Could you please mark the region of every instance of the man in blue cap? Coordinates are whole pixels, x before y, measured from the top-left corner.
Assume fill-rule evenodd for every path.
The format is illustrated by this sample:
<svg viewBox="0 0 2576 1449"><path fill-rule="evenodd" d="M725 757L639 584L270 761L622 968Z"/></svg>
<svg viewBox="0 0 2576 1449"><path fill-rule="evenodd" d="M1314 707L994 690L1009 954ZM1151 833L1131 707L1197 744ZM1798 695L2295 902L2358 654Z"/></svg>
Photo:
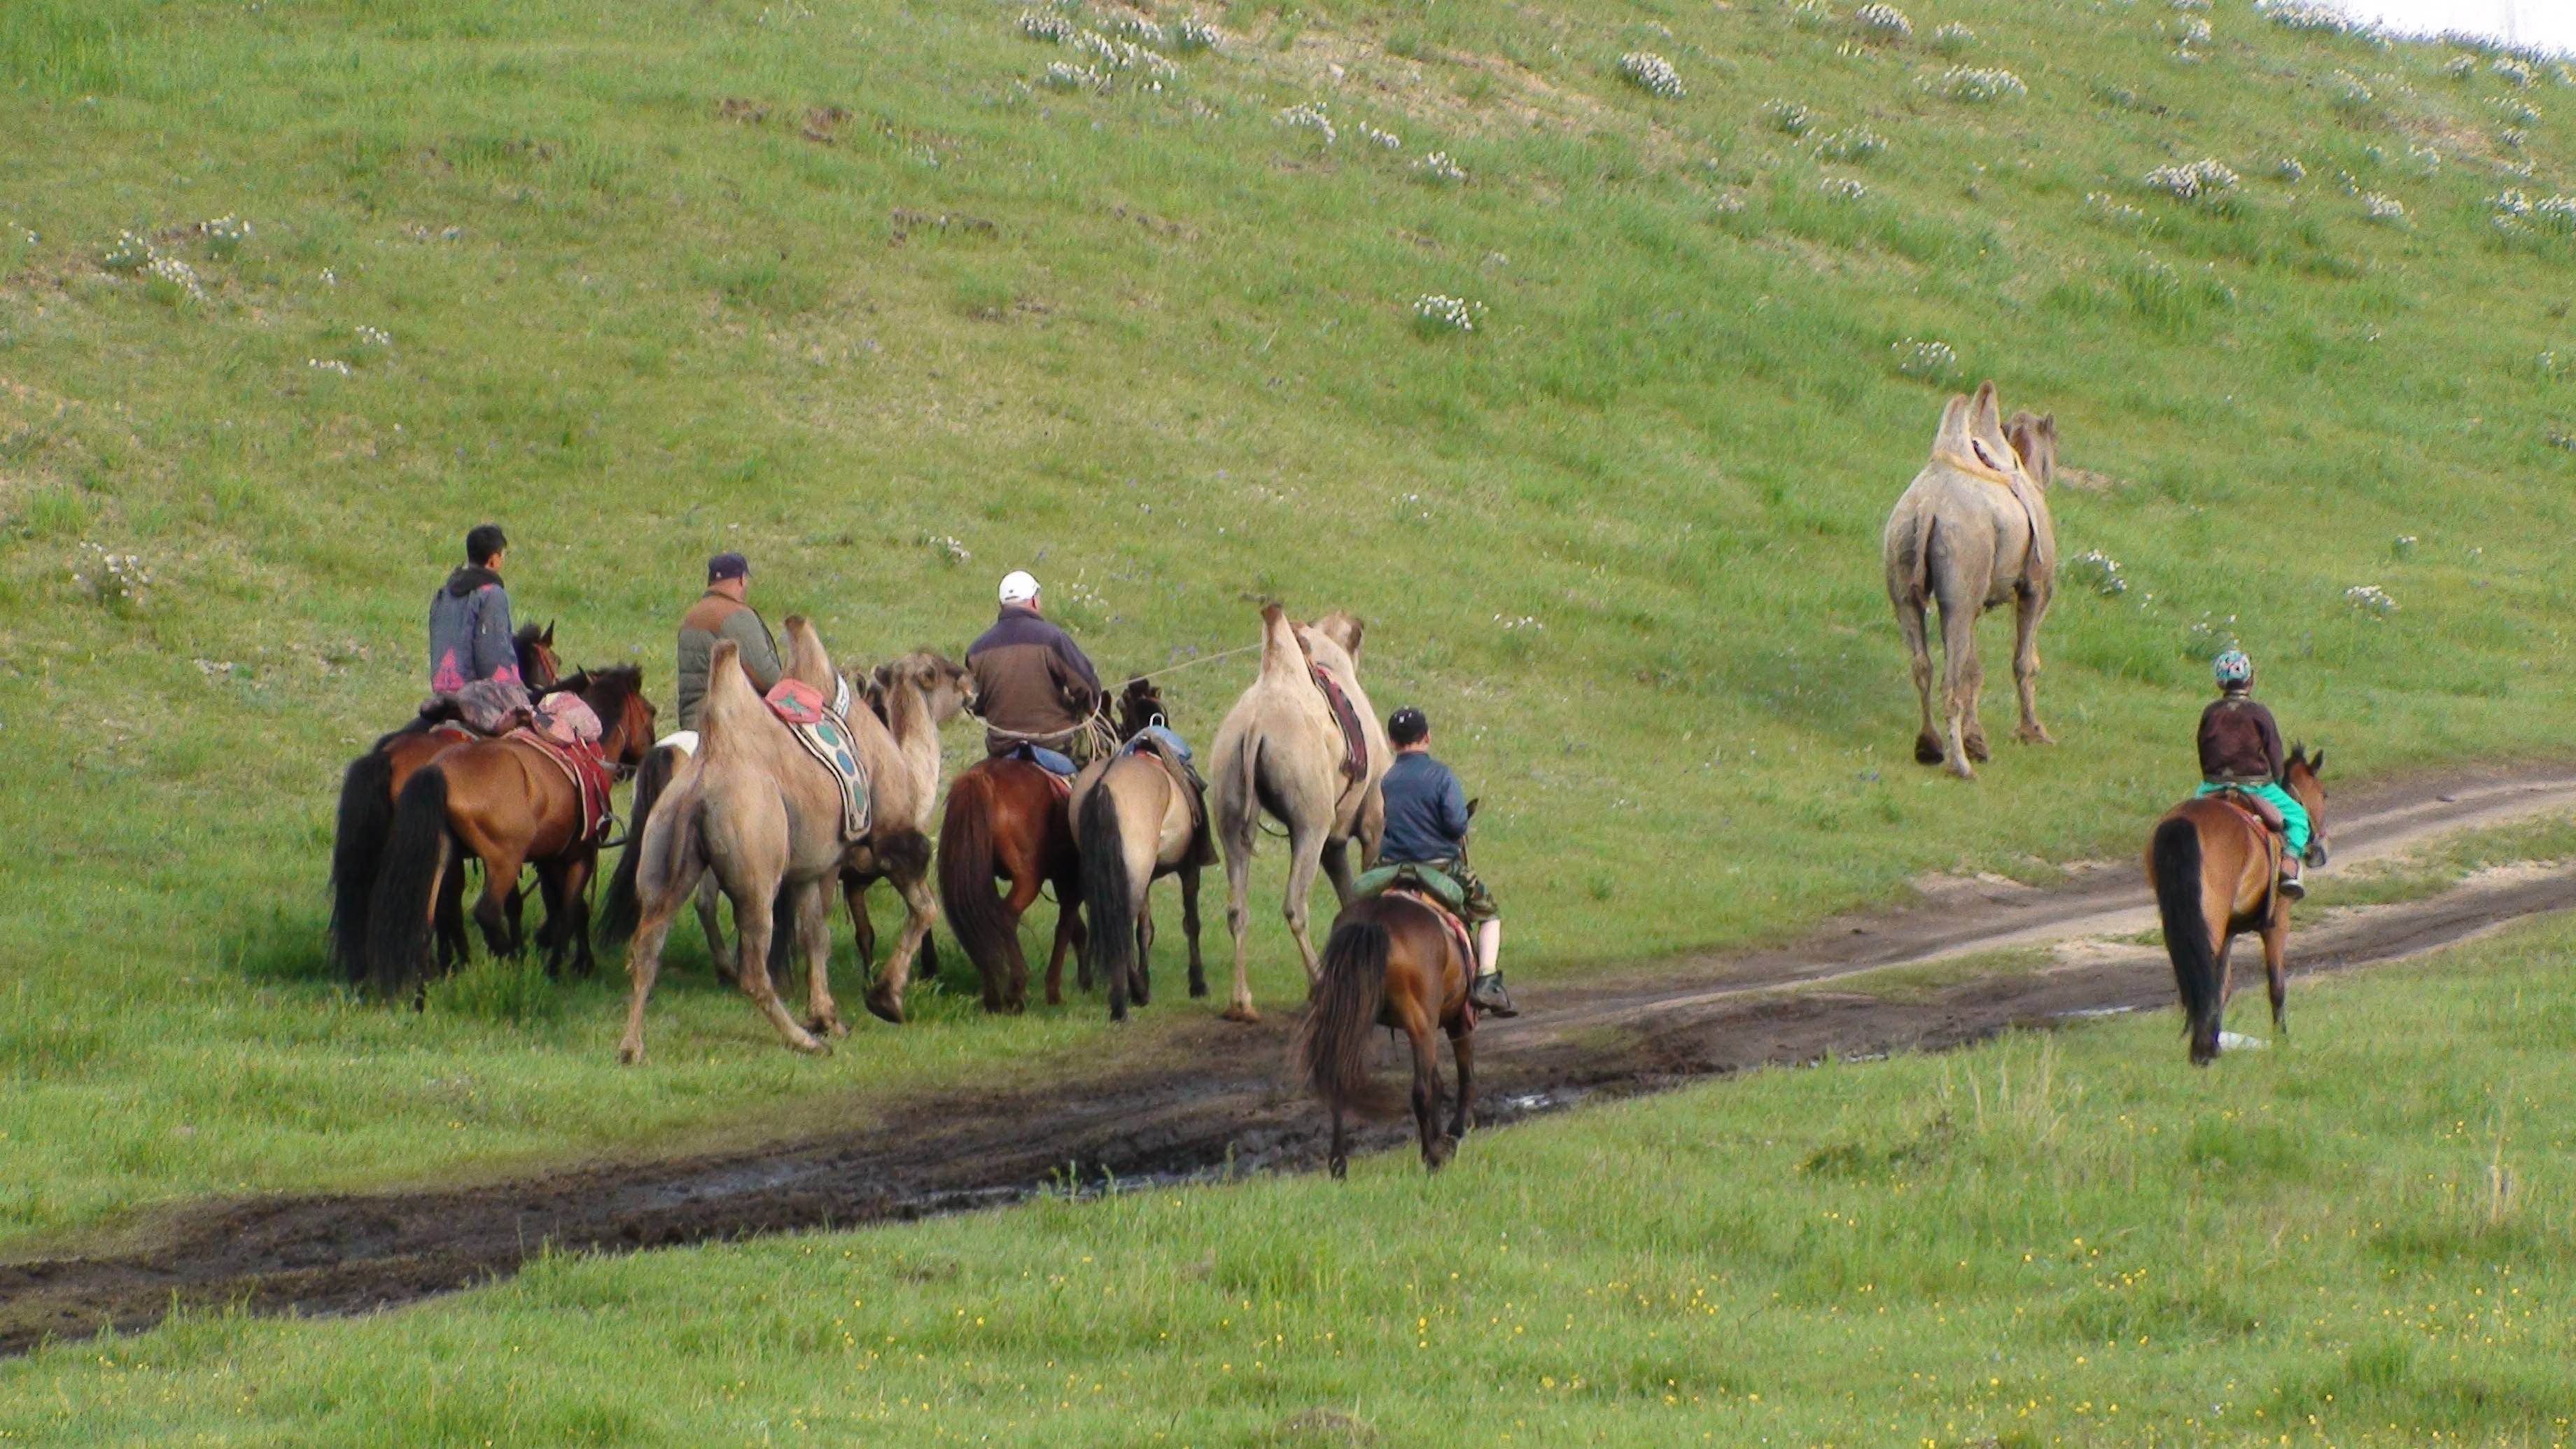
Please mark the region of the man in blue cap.
<svg viewBox="0 0 2576 1449"><path fill-rule="evenodd" d="M1470 818L1469 803L1456 773L1429 753L1430 727L1423 710L1409 706L1397 710L1387 723L1388 737L1398 753L1381 783L1385 823L1378 864L1415 864L1435 869L1456 881L1465 897L1464 920L1473 928L1477 950L1471 996L1479 1010L1501 1018L1519 1014L1502 981L1498 960L1501 930L1498 909L1490 892L1465 861L1465 847Z"/></svg>
<svg viewBox="0 0 2576 1449"><path fill-rule="evenodd" d="M739 663L757 690L765 695L783 674L774 639L760 615L745 602L749 573L748 562L741 552L725 551L708 560L706 591L684 616L678 631L676 685L679 729L696 731L701 707L708 688L711 658L718 639L730 640L737 645Z"/></svg>

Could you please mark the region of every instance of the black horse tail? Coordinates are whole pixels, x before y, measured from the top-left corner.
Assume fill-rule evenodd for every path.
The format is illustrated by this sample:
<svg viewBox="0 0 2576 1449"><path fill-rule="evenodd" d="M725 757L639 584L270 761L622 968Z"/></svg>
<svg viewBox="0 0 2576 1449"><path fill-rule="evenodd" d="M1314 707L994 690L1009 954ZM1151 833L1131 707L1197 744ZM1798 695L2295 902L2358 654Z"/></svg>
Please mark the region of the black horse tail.
<svg viewBox="0 0 2576 1449"><path fill-rule="evenodd" d="M609 882L596 926L603 941L616 946L629 940L641 916L637 877L643 855L643 840L654 807L686 757L676 746L658 745L648 752L637 770L627 825L627 842Z"/></svg>
<svg viewBox="0 0 2576 1449"><path fill-rule="evenodd" d="M1105 979L1111 1021L1126 1019L1132 974L1138 974L1133 886L1125 857L1120 820L1107 773L1096 782L1083 803L1076 829L1083 909L1096 965ZM1144 989L1134 992L1141 1003Z"/></svg>
<svg viewBox="0 0 2576 1449"><path fill-rule="evenodd" d="M332 911L329 932L331 958L354 985L363 980L369 899L378 877L384 841L394 818L391 757L378 749L352 760L345 772L339 800L331 872Z"/></svg>
<svg viewBox="0 0 2576 1449"><path fill-rule="evenodd" d="M2192 1063L2204 1066L2216 1057L2224 1005L2215 948L2204 911L2203 852L2198 828L2191 819L2178 817L2162 821L2152 838L2151 853L2161 923L2186 1018Z"/></svg>
<svg viewBox="0 0 2576 1449"><path fill-rule="evenodd" d="M427 974L437 890L452 853L448 819L448 784L442 767L434 761L413 774L396 803L368 918L365 973L377 994L391 1001L418 984Z"/></svg>
<svg viewBox="0 0 2576 1449"><path fill-rule="evenodd" d="M1384 1002L1386 971L1392 947L1391 932L1381 921L1365 917L1336 923L1322 955L1321 973L1292 1049L1294 1061L1328 1111L1348 1110L1370 1117L1390 1115L1402 1101L1396 1090L1372 1079L1370 1051L1372 1034Z"/></svg>
<svg viewBox="0 0 2576 1449"><path fill-rule="evenodd" d="M1005 912L995 885L995 843L990 822L996 806L989 773L970 769L950 784L937 843L938 889L942 910L958 943L986 982L988 1003L1008 972L1006 942L1017 928Z"/></svg>

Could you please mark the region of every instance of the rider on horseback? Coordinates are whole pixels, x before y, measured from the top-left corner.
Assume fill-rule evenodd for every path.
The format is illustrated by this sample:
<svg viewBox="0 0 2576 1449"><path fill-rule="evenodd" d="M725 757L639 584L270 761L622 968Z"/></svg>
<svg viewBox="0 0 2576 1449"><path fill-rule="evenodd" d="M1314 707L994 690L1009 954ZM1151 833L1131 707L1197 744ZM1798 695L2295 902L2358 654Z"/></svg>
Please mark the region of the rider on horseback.
<svg viewBox="0 0 2576 1449"><path fill-rule="evenodd" d="M420 708L424 716L457 718L485 733L499 733L526 716L534 704L523 679L511 622L509 600L499 572L508 543L500 526L488 523L473 527L466 539L467 564L456 569L433 596L428 618L431 697Z"/></svg>
<svg viewBox="0 0 2576 1449"><path fill-rule="evenodd" d="M1429 724L1422 710L1407 705L1388 720L1388 737L1398 753L1381 782L1385 823L1379 859L1380 865L1413 864L1436 869L1456 882L1465 895L1464 917L1475 929L1477 963L1471 998L1478 1009L1502 1018L1518 1015L1498 969L1500 922L1494 897L1465 861L1465 841L1470 821L1468 801L1456 773L1429 754Z"/></svg>
<svg viewBox="0 0 2576 1449"><path fill-rule="evenodd" d="M1092 663L1064 630L1042 616L1037 580L1024 571L1013 571L1000 582L998 620L969 648L966 664L976 683L976 711L986 720L988 754L1006 757L1026 747L1038 764L1065 776L1093 757L1091 722L1104 696Z"/></svg>
<svg viewBox="0 0 2576 1449"><path fill-rule="evenodd" d="M2204 779L2196 797L2232 790L2266 803L2279 813L2283 845L2278 889L2291 901L2305 897L2300 864L2309 844L2312 824L2303 805L2280 783L2285 751L2271 711L2251 698L2253 664L2243 651L2231 648L2217 657L2214 670L2223 694L2205 709L2198 726L2198 750Z"/></svg>
<svg viewBox="0 0 2576 1449"><path fill-rule="evenodd" d="M707 590L685 615L678 630L676 687L679 729L696 731L700 708L708 688L711 658L719 640L730 640L737 645L739 663L757 691L766 695L783 673L773 636L759 614L745 602L749 573L747 560L740 552L726 551L709 558Z"/></svg>

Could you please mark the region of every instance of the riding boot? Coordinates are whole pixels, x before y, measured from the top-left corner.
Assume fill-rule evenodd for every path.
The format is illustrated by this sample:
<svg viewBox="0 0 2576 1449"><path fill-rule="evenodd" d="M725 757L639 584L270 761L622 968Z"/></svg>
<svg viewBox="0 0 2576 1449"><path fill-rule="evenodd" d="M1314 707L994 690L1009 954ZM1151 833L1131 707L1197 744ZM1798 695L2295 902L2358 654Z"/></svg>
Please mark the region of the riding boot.
<svg viewBox="0 0 2576 1449"><path fill-rule="evenodd" d="M2298 856L2284 851L2281 861L2278 889L2285 898L2292 901L2304 900L2306 889L2302 880L2301 860Z"/></svg>
<svg viewBox="0 0 2576 1449"><path fill-rule="evenodd" d="M1470 999L1478 1010L1498 1018L1518 1016L1518 1011L1503 983L1497 962L1500 936L1500 920L1488 920L1478 924L1476 932L1477 944L1477 975L1471 986Z"/></svg>

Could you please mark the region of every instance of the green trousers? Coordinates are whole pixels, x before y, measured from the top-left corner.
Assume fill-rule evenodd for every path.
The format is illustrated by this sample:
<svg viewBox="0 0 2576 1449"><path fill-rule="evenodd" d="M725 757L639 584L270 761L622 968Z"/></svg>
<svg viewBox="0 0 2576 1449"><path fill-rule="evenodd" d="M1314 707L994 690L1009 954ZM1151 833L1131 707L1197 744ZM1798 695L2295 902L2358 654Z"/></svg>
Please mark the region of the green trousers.
<svg viewBox="0 0 2576 1449"><path fill-rule="evenodd" d="M2283 818L2285 849L2292 857L2304 856L2311 837L2312 825L2304 806L2287 790L2276 783L2249 785L2224 785L2204 782L2195 793L2196 798L2228 789L2238 789L2269 802L2279 810Z"/></svg>

